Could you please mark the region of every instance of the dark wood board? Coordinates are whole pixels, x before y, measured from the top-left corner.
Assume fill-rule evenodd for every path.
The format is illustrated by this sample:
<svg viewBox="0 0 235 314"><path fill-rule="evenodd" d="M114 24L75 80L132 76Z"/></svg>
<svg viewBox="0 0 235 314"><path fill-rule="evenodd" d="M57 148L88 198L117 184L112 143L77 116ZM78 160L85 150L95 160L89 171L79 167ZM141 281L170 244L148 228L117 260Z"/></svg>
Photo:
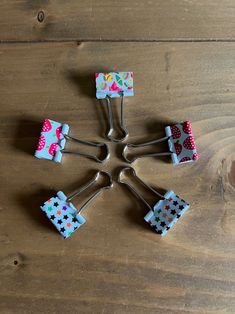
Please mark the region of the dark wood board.
<svg viewBox="0 0 235 314"><path fill-rule="evenodd" d="M51 40L55 41L68 40L74 40L78 41L93 40L99 41L103 40L132 41L184 40L188 41L193 40L222 40L235 40L235 23L234 19L235 9L235 3L231 0L158 0L154 1L130 0L115 0L111 1L107 0L70 0L66 1L60 0L12 0L10 1L1 1L0 6L0 40L5 41L26 41Z"/></svg>
<svg viewBox="0 0 235 314"><path fill-rule="evenodd" d="M235 43L83 43L70 42L64 43L0 44L0 69L1 73L0 92L0 145L1 214L0 225L1 261L0 313L148 313L181 313L234 313L234 229L235 181L234 145L235 105ZM79 157L65 156L62 165L36 159L33 154L38 138L42 120L46 117L70 124L72 134L83 139L103 141L107 123L103 106L95 99L94 72L100 70L132 70L135 74L135 96L127 99L125 110L126 121L130 134L129 141L152 139L163 135L164 125L187 119L191 120L200 156L198 163L176 167L166 160L151 158L139 160L134 166L140 177L153 186L168 190L172 189L191 204L190 209L165 238L159 238L142 219L148 210L123 187L116 182L118 172L125 164L120 155L122 145L110 144L111 158L104 166ZM114 187L100 197L83 212L88 222L69 239L63 240L41 213L39 207L54 191L63 190L67 195L91 177L97 169L109 170L115 179Z"/></svg>

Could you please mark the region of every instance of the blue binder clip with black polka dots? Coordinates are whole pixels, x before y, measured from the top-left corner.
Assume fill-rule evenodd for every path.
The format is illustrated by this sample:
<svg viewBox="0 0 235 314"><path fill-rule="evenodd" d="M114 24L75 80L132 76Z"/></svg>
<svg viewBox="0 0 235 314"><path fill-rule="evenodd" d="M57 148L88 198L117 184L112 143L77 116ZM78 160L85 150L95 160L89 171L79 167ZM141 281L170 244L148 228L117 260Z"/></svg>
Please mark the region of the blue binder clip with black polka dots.
<svg viewBox="0 0 235 314"><path fill-rule="evenodd" d="M40 208L55 226L59 232L64 238L68 238L74 232L84 224L87 220L80 214L87 206L92 201L105 190L112 187L112 178L110 174L106 172L102 171L98 171L93 179L83 186L77 191L71 195L67 197L61 190L56 195L45 202ZM78 210L71 202L73 198L79 196L83 192L92 187L98 180L101 175L102 175L108 179L108 184L100 188L95 192L92 195Z"/></svg>
<svg viewBox="0 0 235 314"><path fill-rule="evenodd" d="M119 174L119 180L118 178L119 183L125 184L137 197L143 201L145 205L149 208L149 212L147 214L144 219L156 232L162 236L165 236L167 233L174 225L177 221L188 209L191 206L187 203L172 191L169 191L163 195L155 190L140 179L137 175L134 169L130 167L126 167L121 170ZM154 195L158 197L159 201L153 206L150 205L137 191L133 186L128 183L123 181L121 178L122 174L126 171L130 171L140 184L154 193Z"/></svg>

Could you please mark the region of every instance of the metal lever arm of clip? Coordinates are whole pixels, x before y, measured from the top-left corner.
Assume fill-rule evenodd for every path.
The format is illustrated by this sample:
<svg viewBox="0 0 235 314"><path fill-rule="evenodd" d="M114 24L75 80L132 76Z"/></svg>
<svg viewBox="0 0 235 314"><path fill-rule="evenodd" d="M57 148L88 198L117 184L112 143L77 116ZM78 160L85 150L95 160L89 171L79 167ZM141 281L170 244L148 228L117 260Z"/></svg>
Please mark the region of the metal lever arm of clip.
<svg viewBox="0 0 235 314"><path fill-rule="evenodd" d="M106 99L108 110L109 128L107 134L108 139L112 141L113 142L121 142L125 140L128 136L129 134L124 122L124 96L123 92L119 92L119 93L121 97L121 106L120 119L119 124L120 122L120 128L123 134L123 136L119 138L115 138L111 135L114 131L113 118L113 114L111 101L111 97L107 95L105 99Z"/></svg>
<svg viewBox="0 0 235 314"><path fill-rule="evenodd" d="M144 199L142 195L140 195L134 187L128 183L122 180L122 176L125 172L130 171L131 173L140 184L151 191L152 192L159 198L161 199L165 199L165 198L162 194L158 192L150 186L141 180L137 175L135 171L132 167L125 167L120 171L118 179L118 182L127 186L134 195L138 198L151 210L152 210L152 206Z"/></svg>
<svg viewBox="0 0 235 314"><path fill-rule="evenodd" d="M147 157L162 156L166 156L171 155L171 152L166 152L150 153L140 154L135 156L131 159L130 160L127 156L128 152L128 148L136 148L143 147L160 143L168 140L170 138L167 136L160 139L150 141L138 144L132 144L130 143L125 145L123 150L122 155L126 162L131 163L140 158Z"/></svg>
<svg viewBox="0 0 235 314"><path fill-rule="evenodd" d="M65 135L63 135L66 140L71 140L78 143L83 145L87 145L93 147L95 147L103 149L105 153L103 158L102 159L94 155L78 152L68 151L70 150L62 149L61 152L64 153L73 154L85 157L96 161L100 163L102 163L106 161L109 157L110 154L109 151L108 145L105 143L99 143L88 141L80 140L71 136L63 134Z"/></svg>
<svg viewBox="0 0 235 314"><path fill-rule="evenodd" d="M94 177L89 182L84 185L77 191L68 197L66 201L71 202L72 199L80 195L85 191L94 186L97 182L101 175L104 176L106 176L108 180L108 184L100 188L95 192L94 192L88 200L82 205L77 213L79 214L80 213L96 198L105 190L111 188L113 184L112 180L112 176L108 173L104 171L98 171Z"/></svg>

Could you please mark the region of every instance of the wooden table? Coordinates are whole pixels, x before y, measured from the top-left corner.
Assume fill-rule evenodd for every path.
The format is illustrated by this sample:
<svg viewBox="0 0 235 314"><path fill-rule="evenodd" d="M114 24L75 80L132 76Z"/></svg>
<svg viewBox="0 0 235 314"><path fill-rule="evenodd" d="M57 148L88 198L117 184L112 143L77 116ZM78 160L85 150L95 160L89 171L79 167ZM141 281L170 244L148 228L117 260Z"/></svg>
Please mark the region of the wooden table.
<svg viewBox="0 0 235 314"><path fill-rule="evenodd" d="M234 138L235 124L235 1L204 0L180 1L160 0L155 1L125 0L15 1L0 2L0 61L1 81L0 85L1 201L0 239L1 243L1 313L79 313L134 314L235 313L234 290L234 258L235 150ZM130 143L160 137L166 124L191 119L200 157L198 162L174 168L167 160L152 158L139 160L134 166L139 176L153 186L175 191L192 205L190 209L164 239L155 234L143 220L148 209L125 188L117 183L117 172L126 165L121 156L122 145L110 144L111 158L104 166L80 157L65 156L62 165L33 158L42 121L46 117L69 124L73 135L83 139L106 141L104 135L107 124L104 108L95 98L94 71L135 71L135 96L126 100L125 115ZM108 171L114 176L114 187L98 198L84 213L88 223L68 239L64 241L40 211L39 206L56 191L61 190L69 194L94 175L99 168ZM156 201L147 191L142 191L149 200Z"/></svg>

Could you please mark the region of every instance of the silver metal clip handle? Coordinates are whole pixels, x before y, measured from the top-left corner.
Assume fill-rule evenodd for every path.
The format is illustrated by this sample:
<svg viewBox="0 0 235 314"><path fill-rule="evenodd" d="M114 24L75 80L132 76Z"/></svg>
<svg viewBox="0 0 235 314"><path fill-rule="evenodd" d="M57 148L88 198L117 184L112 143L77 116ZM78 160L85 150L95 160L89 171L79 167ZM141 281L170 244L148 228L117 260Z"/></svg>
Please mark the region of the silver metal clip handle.
<svg viewBox="0 0 235 314"><path fill-rule="evenodd" d="M94 155L79 152L75 152L64 149L60 152L71 154L73 154L85 157L96 161L100 163L102 163L106 161L109 158L110 154L108 145L105 143L99 143L88 141L81 140L68 135L63 135L67 140L71 140L78 143L83 145L87 145L93 147L103 148L103 149L105 152L104 158L100 159L100 158Z"/></svg>
<svg viewBox="0 0 235 314"><path fill-rule="evenodd" d="M128 183L123 181L121 178L124 172L125 173L126 171L130 171L137 181L143 185L144 187L148 189L160 198L165 200L164 195L163 195L155 190L150 186L141 180L137 175L133 167L125 167L119 172L118 181L118 182L127 186L134 195L138 197L151 211L152 209L152 208L150 204L144 199L142 195L140 195L134 187Z"/></svg>
<svg viewBox="0 0 235 314"><path fill-rule="evenodd" d="M108 179L108 184L102 187L91 196L81 207L78 212L79 213L80 213L97 197L105 190L110 188L113 186L112 177L110 174L104 171L98 171L94 177L89 182L84 185L77 191L68 197L67 200L69 203L75 197L80 195L85 191L93 186L98 180L101 175L106 176Z"/></svg>
<svg viewBox="0 0 235 314"><path fill-rule="evenodd" d="M128 148L132 147L136 148L141 147L143 147L160 143L165 141L169 139L169 137L163 137L163 138L142 143L138 144L132 144L130 143L125 145L123 150L122 155L125 161L129 163L133 163L136 160L140 158L146 157L163 156L171 155L171 152L167 152L151 153L140 154L135 156L131 159L127 157L128 153Z"/></svg>
<svg viewBox="0 0 235 314"><path fill-rule="evenodd" d="M111 97L107 95L105 99L106 99L108 110L109 128L107 133L107 137L110 141L115 142L121 142L125 140L128 136L129 134L127 129L125 125L124 118L124 97L123 92L120 92L121 98L121 108L120 119L119 124L120 122L120 128L123 134L123 136L119 138L114 138L112 135L113 131L114 133L113 118L113 114L111 101Z"/></svg>

